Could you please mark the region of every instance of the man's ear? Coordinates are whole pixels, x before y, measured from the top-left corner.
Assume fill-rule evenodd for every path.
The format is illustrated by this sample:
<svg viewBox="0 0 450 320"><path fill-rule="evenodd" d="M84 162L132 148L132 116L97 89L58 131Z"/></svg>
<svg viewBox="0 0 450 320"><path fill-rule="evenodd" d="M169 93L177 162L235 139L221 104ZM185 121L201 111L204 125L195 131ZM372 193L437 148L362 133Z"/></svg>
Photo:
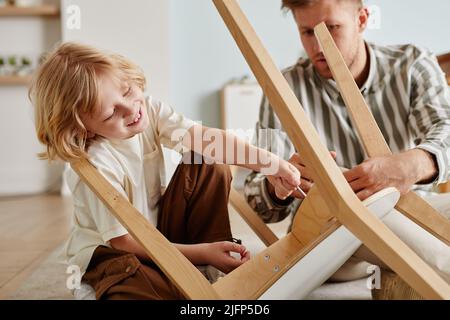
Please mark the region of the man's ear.
<svg viewBox="0 0 450 320"><path fill-rule="evenodd" d="M359 32L362 33L366 30L368 23L370 15L369 9L366 7L363 8L359 10L358 20L359 28Z"/></svg>

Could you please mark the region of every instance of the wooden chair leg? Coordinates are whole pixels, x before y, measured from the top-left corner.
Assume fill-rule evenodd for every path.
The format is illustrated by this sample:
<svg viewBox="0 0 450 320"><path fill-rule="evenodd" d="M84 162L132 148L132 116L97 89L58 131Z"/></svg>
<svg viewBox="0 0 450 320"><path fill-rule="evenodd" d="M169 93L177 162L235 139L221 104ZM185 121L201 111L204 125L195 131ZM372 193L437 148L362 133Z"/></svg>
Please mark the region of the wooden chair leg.
<svg viewBox="0 0 450 320"><path fill-rule="evenodd" d="M412 288L395 273L391 271L385 270L381 270L381 289L372 289L372 296L373 300L423 300L424 298Z"/></svg>
<svg viewBox="0 0 450 320"><path fill-rule="evenodd" d="M241 217L258 237L266 246L270 246L278 240L278 237L274 233L264 222L253 210L246 201L243 195L236 190L234 186L232 186L230 192L229 198L229 202ZM237 174L237 166L230 166L230 171L235 178Z"/></svg>
<svg viewBox="0 0 450 320"><path fill-rule="evenodd" d="M393 155L371 111L359 89L339 50L336 45L324 22L315 27L315 33L333 75L350 116L366 152L369 157L377 157ZM403 195L396 207L398 211L448 245L450 245L450 222L446 219L423 199L413 192Z"/></svg>
<svg viewBox="0 0 450 320"><path fill-rule="evenodd" d="M448 183L442 184L439 186L439 191L442 193L450 193L450 182L446 182Z"/></svg>

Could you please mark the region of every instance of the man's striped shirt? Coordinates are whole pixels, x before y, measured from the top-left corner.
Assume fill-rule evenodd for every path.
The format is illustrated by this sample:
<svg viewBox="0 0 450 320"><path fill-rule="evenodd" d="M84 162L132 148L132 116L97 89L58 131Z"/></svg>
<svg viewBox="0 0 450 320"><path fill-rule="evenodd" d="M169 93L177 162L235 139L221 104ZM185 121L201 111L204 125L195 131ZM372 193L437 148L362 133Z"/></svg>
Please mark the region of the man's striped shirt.
<svg viewBox="0 0 450 320"><path fill-rule="evenodd" d="M385 47L367 43L370 61L370 70L367 80L360 89L374 116L392 152L396 153L414 148L420 148L434 155L438 164L439 174L435 184L444 182L450 179L450 97L445 76L438 64L436 57L428 51L411 45L393 46ZM359 141L343 100L334 81L322 78L315 70L310 60L302 58L293 66L283 71L284 75L327 148L337 152L337 165L351 169L367 158ZM256 127L256 144L286 159L290 158L295 151L292 143L285 133L279 120L265 97L261 104L259 120ZM254 172L247 177L245 184L245 195L252 208L267 222L278 221L295 211L299 204L298 200L281 206L273 201L268 194L263 175Z"/></svg>

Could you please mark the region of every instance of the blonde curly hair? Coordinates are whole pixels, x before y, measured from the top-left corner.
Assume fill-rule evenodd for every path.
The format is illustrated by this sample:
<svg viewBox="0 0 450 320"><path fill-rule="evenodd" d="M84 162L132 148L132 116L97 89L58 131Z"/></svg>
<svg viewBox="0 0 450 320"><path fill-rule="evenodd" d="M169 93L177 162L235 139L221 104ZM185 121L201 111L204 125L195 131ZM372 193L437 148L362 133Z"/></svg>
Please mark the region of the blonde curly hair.
<svg viewBox="0 0 450 320"><path fill-rule="evenodd" d="M59 45L46 55L43 62L34 74L29 91L29 97L35 109L35 124L38 140L46 147L46 151L39 154L39 159L50 160L60 159L64 161L69 161L81 158L87 158L87 149L89 145L88 133L81 120L80 113L92 113L98 104L98 80L100 75L109 74L125 81L134 82L144 91L146 85L146 81L143 71L137 66L126 58L117 54L105 52L93 47L78 43L68 42Z"/></svg>

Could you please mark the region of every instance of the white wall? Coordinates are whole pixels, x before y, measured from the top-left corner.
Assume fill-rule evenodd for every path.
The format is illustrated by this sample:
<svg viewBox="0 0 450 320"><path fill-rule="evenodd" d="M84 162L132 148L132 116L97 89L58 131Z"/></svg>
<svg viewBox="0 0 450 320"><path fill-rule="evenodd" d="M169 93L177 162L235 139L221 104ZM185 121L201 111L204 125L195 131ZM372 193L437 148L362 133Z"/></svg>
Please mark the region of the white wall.
<svg viewBox="0 0 450 320"><path fill-rule="evenodd" d="M449 17L450 7L450 1L444 0L429 0L425 1L421 0L366 0L367 5L375 5L380 8L381 16L381 28L377 29L369 30L366 35L368 40L382 44L399 44L412 43L429 48L437 54L439 54L450 51L450 39L448 33L450 29L450 21Z"/></svg>
<svg viewBox="0 0 450 320"><path fill-rule="evenodd" d="M171 62L172 66L171 85L171 101L179 111L196 120L203 120L204 124L212 126L219 126L220 122L219 111L219 99L218 92L224 84L234 78L252 74L211 1L199 0L171 0L170 16L171 20ZM274 57L278 66L286 66L295 62L300 53L300 49L294 24L291 20L280 12L280 0L241 0L240 3L267 47Z"/></svg>
<svg viewBox="0 0 450 320"><path fill-rule="evenodd" d="M63 0L63 41L78 41L122 54L138 64L143 70L149 83L149 92L165 100L169 98L170 84L169 37L169 5L167 1L155 0ZM70 14L67 10L72 4L79 7L81 15L80 29L68 27L67 20Z"/></svg>
<svg viewBox="0 0 450 320"><path fill-rule="evenodd" d="M56 189L59 185L59 173L62 165L56 164L50 166L47 162L38 160L37 153L43 150L37 140L34 128L33 111L27 96L27 87L23 85L12 85L8 86L0 86L0 195L13 195L27 193L33 193ZM51 47L52 44L60 39L60 23L59 19L36 17L0 17L0 55L7 56L13 54L26 55L36 60L41 53Z"/></svg>

